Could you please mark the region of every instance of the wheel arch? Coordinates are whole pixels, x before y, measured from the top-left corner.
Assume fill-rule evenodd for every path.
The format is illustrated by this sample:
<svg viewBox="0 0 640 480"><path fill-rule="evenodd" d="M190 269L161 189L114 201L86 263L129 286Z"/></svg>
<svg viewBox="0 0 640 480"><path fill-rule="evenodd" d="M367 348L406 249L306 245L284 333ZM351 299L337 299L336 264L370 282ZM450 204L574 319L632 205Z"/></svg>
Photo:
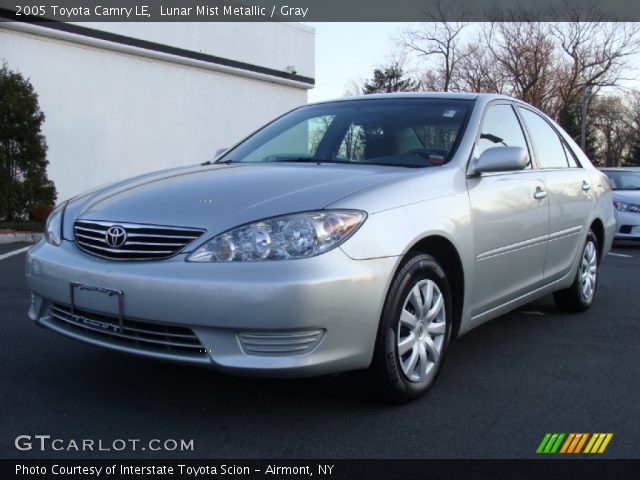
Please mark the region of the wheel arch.
<svg viewBox="0 0 640 480"><path fill-rule="evenodd" d="M464 303L465 282L462 261L457 249L451 241L443 236L439 235L431 235L419 240L409 248L405 254L405 258L410 254L418 252L430 255L436 259L443 269L449 282L451 291L453 310L453 323L452 338L456 338L459 332Z"/></svg>
<svg viewBox="0 0 640 480"><path fill-rule="evenodd" d="M596 237L598 250L598 256L600 262L603 256L605 239L605 233L604 226L602 222L599 218L595 218L591 224L590 229Z"/></svg>

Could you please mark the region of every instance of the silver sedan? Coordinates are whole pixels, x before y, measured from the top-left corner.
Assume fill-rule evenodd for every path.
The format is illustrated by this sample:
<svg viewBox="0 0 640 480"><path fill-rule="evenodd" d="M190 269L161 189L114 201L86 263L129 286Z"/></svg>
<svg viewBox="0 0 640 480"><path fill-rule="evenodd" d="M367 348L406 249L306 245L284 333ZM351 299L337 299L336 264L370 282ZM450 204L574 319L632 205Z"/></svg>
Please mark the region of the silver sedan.
<svg viewBox="0 0 640 480"><path fill-rule="evenodd" d="M305 106L287 113L206 164L148 174L76 197L58 206L47 221L45 239L28 251L26 272L31 295L30 319L65 336L98 346L154 358L209 365L224 371L282 376L305 376L368 368L375 387L394 401L407 401L424 394L435 382L450 340L491 319L552 291L560 308L575 311L587 310L595 299L599 263L611 246L615 224L609 183L558 125L529 105L505 96L470 94L411 94L363 96Z"/></svg>

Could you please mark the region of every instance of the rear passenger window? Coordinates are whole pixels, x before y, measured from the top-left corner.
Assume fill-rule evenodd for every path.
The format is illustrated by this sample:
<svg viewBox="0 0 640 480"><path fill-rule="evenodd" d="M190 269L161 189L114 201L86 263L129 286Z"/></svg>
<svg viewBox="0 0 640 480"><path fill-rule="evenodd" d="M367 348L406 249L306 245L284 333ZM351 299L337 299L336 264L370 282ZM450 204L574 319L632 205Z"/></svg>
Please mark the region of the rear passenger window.
<svg viewBox="0 0 640 480"><path fill-rule="evenodd" d="M567 158L567 153L563 144L555 130L539 115L525 108L518 108L521 114L530 136L536 153L536 158L541 168L545 169L558 168L568 168L569 164Z"/></svg>
<svg viewBox="0 0 640 480"><path fill-rule="evenodd" d="M567 144L563 142L563 146L565 150L566 157L570 168L581 168L581 166L578 162L577 157L576 159L575 155Z"/></svg>
<svg viewBox="0 0 640 480"><path fill-rule="evenodd" d="M484 118L477 147L479 155L489 148L505 146L515 146L527 149L526 141L518 119L510 105L495 105L489 107ZM530 161L526 168L531 168Z"/></svg>

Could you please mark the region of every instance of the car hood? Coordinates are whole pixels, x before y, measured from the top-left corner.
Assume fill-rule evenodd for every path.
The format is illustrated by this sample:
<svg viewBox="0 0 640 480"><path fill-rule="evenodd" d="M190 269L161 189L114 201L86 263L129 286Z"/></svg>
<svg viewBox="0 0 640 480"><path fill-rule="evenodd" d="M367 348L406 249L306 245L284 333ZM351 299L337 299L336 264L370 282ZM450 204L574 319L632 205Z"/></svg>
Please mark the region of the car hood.
<svg viewBox="0 0 640 480"><path fill-rule="evenodd" d="M637 204L640 203L640 190L614 190L612 193L612 197L614 201L619 201L629 203L633 203Z"/></svg>
<svg viewBox="0 0 640 480"><path fill-rule="evenodd" d="M73 239L72 219L80 219L204 228L211 233L217 233L247 222L294 212L320 209L346 196L378 184L411 174L412 169L380 166L323 164L278 164L214 165L180 168L145 175L88 193L69 202L65 215L65 238Z"/></svg>

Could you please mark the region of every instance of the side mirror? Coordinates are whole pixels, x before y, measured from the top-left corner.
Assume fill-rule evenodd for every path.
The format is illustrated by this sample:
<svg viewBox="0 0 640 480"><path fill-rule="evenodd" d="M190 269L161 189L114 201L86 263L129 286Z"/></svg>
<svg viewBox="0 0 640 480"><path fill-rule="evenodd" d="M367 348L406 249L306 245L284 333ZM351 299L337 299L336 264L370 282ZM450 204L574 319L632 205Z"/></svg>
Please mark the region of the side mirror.
<svg viewBox="0 0 640 480"><path fill-rule="evenodd" d="M526 148L511 146L505 146L501 147L493 147L486 150L481 154L479 158L473 160L472 165L471 174L477 174L493 172L498 172L520 170L524 169L527 165L529 161L529 156Z"/></svg>

